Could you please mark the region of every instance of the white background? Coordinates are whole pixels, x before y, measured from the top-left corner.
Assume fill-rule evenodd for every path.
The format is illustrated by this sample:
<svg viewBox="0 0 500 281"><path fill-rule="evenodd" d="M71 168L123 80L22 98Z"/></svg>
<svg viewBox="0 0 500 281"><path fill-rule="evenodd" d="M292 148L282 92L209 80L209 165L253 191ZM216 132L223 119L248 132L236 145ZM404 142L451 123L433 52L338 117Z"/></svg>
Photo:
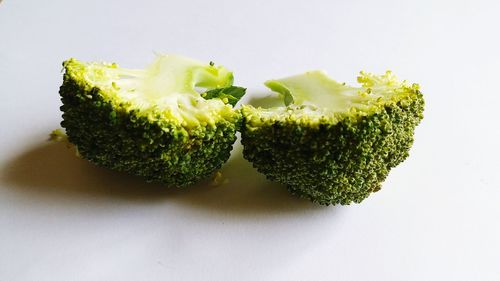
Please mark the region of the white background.
<svg viewBox="0 0 500 281"><path fill-rule="evenodd" d="M500 130L498 109L500 101L500 5L498 1L297 1L61 1L23 1L5 0L0 6L0 280L359 280L500 280ZM62 80L61 62L70 57L86 60L111 61L127 67L143 67L153 59L155 52L176 53L222 64L235 71L236 84L248 87L250 96L265 92L262 81L316 69L324 69L339 81L353 82L360 69L379 73L390 68L401 78L420 83L426 102L425 118L416 131L415 144L408 159L391 172L382 189L359 205L323 207L290 196L283 187L266 181L241 156L239 142L224 171L231 183L217 188L204 184L181 191L165 191L159 186L145 184L139 179L98 168L74 156L63 145L46 142L48 133L59 126L61 118L58 90Z"/></svg>

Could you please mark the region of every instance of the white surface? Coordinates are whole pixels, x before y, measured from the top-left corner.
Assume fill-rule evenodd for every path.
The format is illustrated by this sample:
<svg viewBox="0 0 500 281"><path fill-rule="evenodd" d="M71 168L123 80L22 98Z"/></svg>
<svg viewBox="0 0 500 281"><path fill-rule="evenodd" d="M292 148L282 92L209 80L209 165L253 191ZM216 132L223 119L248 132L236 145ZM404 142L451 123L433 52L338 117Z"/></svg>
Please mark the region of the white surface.
<svg viewBox="0 0 500 281"><path fill-rule="evenodd" d="M6 1L0 3L0 175L0 280L385 280L500 280L500 155L499 94L500 44L498 33L500 5L498 1L305 1L299 4L288 1ZM417 128L415 144L407 161L392 171L382 190L357 206L319 207L288 195L284 188L266 181L241 157L239 143L224 172L231 180L230 184L215 188L201 185L181 192L173 191L160 192L138 179L100 169L72 156L63 145L46 143L47 133L60 125L58 88L61 82L61 62L70 57L86 60L116 61L122 66L141 67L152 60L154 51L180 54L221 63L235 71L237 84L249 87L249 95L264 92L263 81L313 69L325 69L338 80L352 82L359 70L380 72L390 68L400 77L421 84L427 103L424 122Z"/></svg>

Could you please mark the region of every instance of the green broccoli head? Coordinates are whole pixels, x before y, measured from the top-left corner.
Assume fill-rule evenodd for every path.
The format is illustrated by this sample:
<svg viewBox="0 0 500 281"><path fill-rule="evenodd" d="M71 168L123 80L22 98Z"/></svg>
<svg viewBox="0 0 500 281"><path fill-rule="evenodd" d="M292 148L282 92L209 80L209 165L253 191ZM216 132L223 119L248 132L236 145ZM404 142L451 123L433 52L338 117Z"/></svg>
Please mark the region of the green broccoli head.
<svg viewBox="0 0 500 281"><path fill-rule="evenodd" d="M244 93L246 89L233 86L233 74L225 68L211 63L204 63L178 56L160 55L148 68L140 70L120 68L117 64L101 63L84 63L72 58L63 63L65 71L63 83L60 89L63 117L61 125L65 128L69 141L75 145L80 156L100 166L144 177L148 181L159 182L168 186L185 186L196 182L208 176L218 169L229 157L232 146L236 139L235 134L241 124L241 114L232 107ZM199 94L199 88L204 88L206 92Z"/></svg>
<svg viewBox="0 0 500 281"><path fill-rule="evenodd" d="M286 105L269 108L256 108L249 105L242 106L243 125L242 131L243 156L252 163L256 169L269 179L286 185L292 193L323 205L359 203L373 192L378 191L391 168L396 166L406 158L412 145L414 130L423 117L424 101L418 85L400 81L389 71L381 76L362 72L358 78L361 87L353 87L334 81L321 71L312 71L301 75L265 82L269 88L279 93Z"/></svg>

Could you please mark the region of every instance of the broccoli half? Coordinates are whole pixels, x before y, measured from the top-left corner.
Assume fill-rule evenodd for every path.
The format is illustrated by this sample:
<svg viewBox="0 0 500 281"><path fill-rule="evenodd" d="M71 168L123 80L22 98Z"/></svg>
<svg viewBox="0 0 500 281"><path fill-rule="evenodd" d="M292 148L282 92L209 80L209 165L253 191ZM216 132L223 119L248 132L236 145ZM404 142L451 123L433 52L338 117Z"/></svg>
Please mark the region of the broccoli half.
<svg viewBox="0 0 500 281"><path fill-rule="evenodd" d="M358 81L362 87L353 87L334 81L321 71L312 71L304 74L266 82L266 86L279 94L286 105L269 108L258 108L248 105L242 106L243 125L242 130L243 157L253 163L254 167L269 179L285 185L294 194L324 205L359 203L373 192L378 191L391 168L396 166L408 157L413 141L414 130L423 117L424 101L418 85L400 81L389 71L382 75L377 75L361 72Z"/></svg>
<svg viewBox="0 0 500 281"><path fill-rule="evenodd" d="M150 66L142 70L124 69L113 63L85 63L72 58L62 63L65 71L60 93L62 104L63 120L61 124L65 129L69 141L75 145L80 156L99 166L144 177L148 181L160 182L165 185L180 187L189 185L211 175L228 159L236 138L235 134L241 125L241 114L232 108L245 92L244 88L232 86L234 76L226 68L209 63L203 63L179 56L159 55ZM198 93L201 88L206 89L204 93Z"/></svg>

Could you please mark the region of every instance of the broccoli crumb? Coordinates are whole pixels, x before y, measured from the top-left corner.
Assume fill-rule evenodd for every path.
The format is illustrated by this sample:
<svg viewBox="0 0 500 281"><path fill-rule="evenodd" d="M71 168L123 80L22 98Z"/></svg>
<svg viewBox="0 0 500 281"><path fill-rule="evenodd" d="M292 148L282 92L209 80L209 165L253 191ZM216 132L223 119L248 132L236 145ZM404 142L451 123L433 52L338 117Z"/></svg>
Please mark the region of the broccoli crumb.
<svg viewBox="0 0 500 281"><path fill-rule="evenodd" d="M229 183L229 179L224 177L221 171L216 171L213 176L211 184L213 186L220 186Z"/></svg>
<svg viewBox="0 0 500 281"><path fill-rule="evenodd" d="M49 135L49 141L60 142L67 142L68 140L67 135L60 129L54 129Z"/></svg>

